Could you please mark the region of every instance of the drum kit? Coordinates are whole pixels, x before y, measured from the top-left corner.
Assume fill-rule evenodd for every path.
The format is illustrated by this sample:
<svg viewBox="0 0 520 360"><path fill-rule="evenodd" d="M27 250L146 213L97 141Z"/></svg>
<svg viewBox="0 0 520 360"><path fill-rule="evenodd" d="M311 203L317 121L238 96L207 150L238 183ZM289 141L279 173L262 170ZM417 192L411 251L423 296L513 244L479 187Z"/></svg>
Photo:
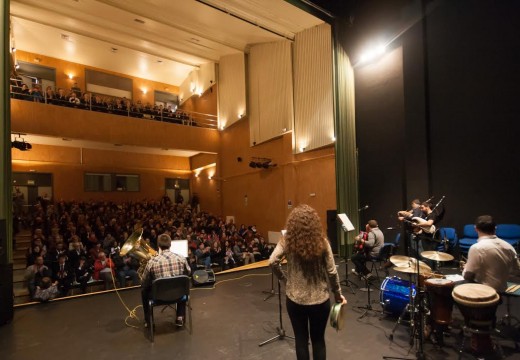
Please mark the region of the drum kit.
<svg viewBox="0 0 520 360"><path fill-rule="evenodd" d="M451 315L453 304L451 293L454 287L454 282L444 278L444 275L433 271L427 263L408 256L396 255L390 257L390 262L394 265L393 270L408 275L409 281L396 276L386 278L381 285L380 301L385 313L395 316L399 316L390 336L391 341L398 325L408 316L408 321L412 329L412 336L409 343L413 344L415 335L422 331L421 336L425 335L429 336L426 330L426 326L418 325L424 323L415 317L420 316L420 320L427 320L425 315L429 313L431 325L434 329L451 323ZM420 254L425 259L435 262L446 262L455 259L451 254L435 251L425 251ZM416 282L412 281L415 274Z"/></svg>
<svg viewBox="0 0 520 360"><path fill-rule="evenodd" d="M399 317L390 335L390 340L393 340L393 335L397 327L408 314L411 331L410 345L417 336L420 340L434 334L432 340L443 345L443 332L452 322L452 315L453 305L456 304L464 318L463 332L467 330L471 333L472 349L478 354L488 353L493 350L490 335L493 330L495 315L500 297L493 288L485 285L472 283L459 285L442 274L433 271L429 265L414 258L398 255L390 256L390 262L395 265L394 270L401 273L409 275L409 281L396 276L386 278L381 285L380 301L385 313ZM451 254L435 251L426 251L421 253L422 258L437 262L445 262L455 260ZM463 352L464 340L459 350ZM413 281L412 275L416 275L416 282Z"/></svg>

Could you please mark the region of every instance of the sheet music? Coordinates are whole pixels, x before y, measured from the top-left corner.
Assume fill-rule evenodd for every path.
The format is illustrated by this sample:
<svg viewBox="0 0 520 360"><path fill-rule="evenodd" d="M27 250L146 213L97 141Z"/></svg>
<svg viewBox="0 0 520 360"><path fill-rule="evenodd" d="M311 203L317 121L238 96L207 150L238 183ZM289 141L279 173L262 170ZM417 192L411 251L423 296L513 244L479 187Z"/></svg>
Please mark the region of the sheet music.
<svg viewBox="0 0 520 360"><path fill-rule="evenodd" d="M345 227L347 231L351 231L355 230L354 226L353 225L345 213L342 213L337 215L340 220L341 221L343 226Z"/></svg>

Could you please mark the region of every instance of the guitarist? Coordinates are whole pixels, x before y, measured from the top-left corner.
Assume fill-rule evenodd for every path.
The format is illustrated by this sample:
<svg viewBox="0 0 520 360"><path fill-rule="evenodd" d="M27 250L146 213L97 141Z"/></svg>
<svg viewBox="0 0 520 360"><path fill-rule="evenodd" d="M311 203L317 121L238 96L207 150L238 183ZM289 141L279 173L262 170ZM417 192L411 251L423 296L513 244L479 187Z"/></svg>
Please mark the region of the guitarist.
<svg viewBox="0 0 520 360"><path fill-rule="evenodd" d="M357 240L362 242L363 251L360 251L352 256L351 260L356 268L351 271L356 275L365 277L369 280L374 277L367 268L365 264L368 259L378 256L380 251L384 244L384 235L379 228L376 220L369 220L366 226L366 234L367 232L366 240L361 237Z"/></svg>

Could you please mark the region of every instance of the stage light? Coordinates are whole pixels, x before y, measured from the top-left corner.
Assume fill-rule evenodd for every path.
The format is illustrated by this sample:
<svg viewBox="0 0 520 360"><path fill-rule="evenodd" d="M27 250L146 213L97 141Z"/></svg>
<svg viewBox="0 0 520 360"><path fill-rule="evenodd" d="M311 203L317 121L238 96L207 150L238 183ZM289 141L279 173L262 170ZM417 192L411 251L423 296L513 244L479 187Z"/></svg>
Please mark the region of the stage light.
<svg viewBox="0 0 520 360"><path fill-rule="evenodd" d="M377 45L377 46L370 48L367 50L362 54L361 55L359 59L359 63L366 63L374 60L378 57L384 54L386 50L386 45L382 44Z"/></svg>
<svg viewBox="0 0 520 360"><path fill-rule="evenodd" d="M12 141L12 147L13 147L21 151L27 151L32 149L32 145L29 143L24 142L26 141L22 141L14 140L16 141Z"/></svg>

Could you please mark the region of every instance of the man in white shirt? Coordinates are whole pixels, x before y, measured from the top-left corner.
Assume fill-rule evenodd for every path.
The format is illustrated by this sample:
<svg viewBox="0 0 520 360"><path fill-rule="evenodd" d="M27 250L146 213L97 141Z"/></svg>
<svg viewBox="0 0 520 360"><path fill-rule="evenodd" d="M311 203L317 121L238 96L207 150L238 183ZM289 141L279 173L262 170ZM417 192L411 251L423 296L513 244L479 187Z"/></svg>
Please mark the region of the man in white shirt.
<svg viewBox="0 0 520 360"><path fill-rule="evenodd" d="M505 291L507 287L507 282L510 272L514 269L520 271L517 254L513 246L495 235L496 224L491 216L487 215L482 215L477 218L475 225L475 229L478 235L478 239L476 244L472 245L468 253L468 260L464 268L463 275L464 279L469 282L475 282L487 285L493 288L499 293Z"/></svg>

